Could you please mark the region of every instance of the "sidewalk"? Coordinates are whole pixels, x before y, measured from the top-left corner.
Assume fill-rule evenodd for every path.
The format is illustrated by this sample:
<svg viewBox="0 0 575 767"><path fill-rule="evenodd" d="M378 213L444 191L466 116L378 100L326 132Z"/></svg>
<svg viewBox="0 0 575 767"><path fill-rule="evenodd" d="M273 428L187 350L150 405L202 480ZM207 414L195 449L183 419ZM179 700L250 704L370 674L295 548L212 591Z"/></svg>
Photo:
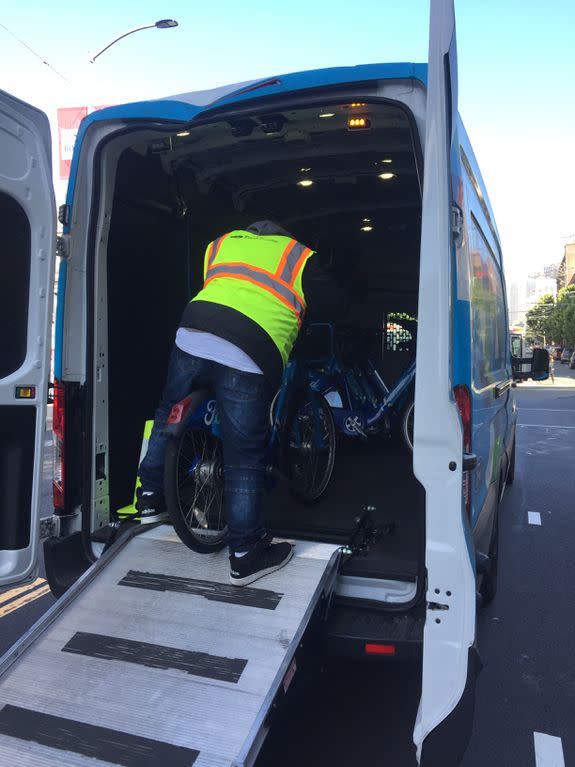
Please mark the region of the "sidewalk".
<svg viewBox="0 0 575 767"><path fill-rule="evenodd" d="M554 366L554 380L550 377L545 381L528 381L518 384L518 388L545 388L549 387L562 388L575 388L575 369L571 371L567 365L556 362Z"/></svg>

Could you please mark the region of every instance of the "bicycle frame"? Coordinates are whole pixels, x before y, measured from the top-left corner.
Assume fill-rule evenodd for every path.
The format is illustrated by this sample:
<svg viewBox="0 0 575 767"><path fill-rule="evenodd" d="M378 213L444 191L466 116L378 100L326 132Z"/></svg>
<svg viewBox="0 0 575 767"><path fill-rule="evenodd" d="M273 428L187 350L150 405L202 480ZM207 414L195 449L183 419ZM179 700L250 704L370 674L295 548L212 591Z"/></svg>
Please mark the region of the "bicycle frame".
<svg viewBox="0 0 575 767"><path fill-rule="evenodd" d="M320 392L330 404L338 432L348 437L366 437L370 434L376 434L391 430L391 419L399 416L409 396L410 389L415 379L415 362L411 363L402 374L391 391L369 358L361 370L357 365L347 369L343 364L335 343L335 331L333 325L319 322L317 326L328 327L331 338L331 352L327 361L320 370L315 370L311 376L311 385L314 390Z"/></svg>
<svg viewBox="0 0 575 767"><path fill-rule="evenodd" d="M277 472L280 461L280 452L282 435L290 408L290 399L297 390L310 392L310 404L315 417L319 410L313 396L313 390L310 384L310 372L305 362L295 359L290 359L285 367L280 386L272 402L272 416L271 429L266 452L266 465L270 476ZM164 430L171 436L179 436L185 429L197 429L210 431L215 437L221 438L220 422L216 398L210 390L195 391L173 407ZM295 421L290 439L291 443L296 447L303 444L303 436L299 430L299 423ZM311 447L321 448L323 436L318 428L314 428L312 439ZM314 427L320 422L317 416L314 420Z"/></svg>

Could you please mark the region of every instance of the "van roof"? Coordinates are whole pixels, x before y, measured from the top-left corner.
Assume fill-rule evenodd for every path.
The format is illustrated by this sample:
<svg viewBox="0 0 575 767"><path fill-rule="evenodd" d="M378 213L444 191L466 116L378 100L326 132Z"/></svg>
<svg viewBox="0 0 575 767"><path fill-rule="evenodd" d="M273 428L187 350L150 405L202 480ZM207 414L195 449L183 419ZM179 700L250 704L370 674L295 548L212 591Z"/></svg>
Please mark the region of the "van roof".
<svg viewBox="0 0 575 767"><path fill-rule="evenodd" d="M274 76L262 79L232 84L202 91L189 92L156 99L116 105L92 112L82 121L76 141L70 174L67 198L68 205L72 203L80 148L87 129L94 123L118 120L151 120L187 123L203 112L214 108L241 102L258 97L286 94L333 86L366 83L378 80L417 79L426 87L428 75L428 65L424 63L397 62L368 64L310 70ZM464 127L460 120L460 138L482 190L484 202L489 212L495 236L499 240L493 214L480 171Z"/></svg>
<svg viewBox="0 0 575 767"><path fill-rule="evenodd" d="M292 93L299 91L385 79L416 79L427 85L427 64L402 62L358 65L350 67L339 67L311 70L274 76L263 79L228 85L214 89L180 94L156 99L116 105L92 112L82 121L77 137L71 166L67 200L71 204L81 145L87 130L93 123L118 120L152 120L187 123L202 112L212 108L248 100L252 98Z"/></svg>

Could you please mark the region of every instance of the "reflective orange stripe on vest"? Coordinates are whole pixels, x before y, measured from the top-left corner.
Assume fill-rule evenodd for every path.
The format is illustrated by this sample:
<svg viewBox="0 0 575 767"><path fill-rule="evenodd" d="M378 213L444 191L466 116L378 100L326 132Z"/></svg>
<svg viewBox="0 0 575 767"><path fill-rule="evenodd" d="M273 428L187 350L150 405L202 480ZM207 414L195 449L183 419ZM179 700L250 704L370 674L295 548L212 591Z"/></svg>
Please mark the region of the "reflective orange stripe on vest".
<svg viewBox="0 0 575 767"><path fill-rule="evenodd" d="M281 301L296 314L299 323L305 308L305 302L290 285L270 272L244 263L231 262L209 267L204 287L215 278L222 277L247 280L269 292Z"/></svg>
<svg viewBox="0 0 575 767"><path fill-rule="evenodd" d="M217 255L222 243L229 233L227 233L213 241L211 247L210 253L208 257L207 264L206 272L210 269Z"/></svg>
<svg viewBox="0 0 575 767"><path fill-rule="evenodd" d="M305 261L307 255L311 252L310 249L300 243L296 240L292 239L284 251L276 272L276 277L278 277L290 286L294 284L298 274Z"/></svg>

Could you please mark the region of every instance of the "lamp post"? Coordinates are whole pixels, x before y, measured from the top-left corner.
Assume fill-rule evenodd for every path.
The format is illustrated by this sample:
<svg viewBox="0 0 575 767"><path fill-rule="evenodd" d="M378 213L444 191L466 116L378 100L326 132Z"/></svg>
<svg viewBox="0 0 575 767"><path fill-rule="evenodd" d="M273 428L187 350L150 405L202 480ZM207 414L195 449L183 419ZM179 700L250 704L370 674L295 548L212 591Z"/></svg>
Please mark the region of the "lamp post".
<svg viewBox="0 0 575 767"><path fill-rule="evenodd" d="M171 19L164 19L148 25L137 27L128 31L114 39L103 48L90 59L90 63L94 63L97 58L117 42L125 37L141 30L153 28L163 29L177 27L179 22Z"/></svg>

